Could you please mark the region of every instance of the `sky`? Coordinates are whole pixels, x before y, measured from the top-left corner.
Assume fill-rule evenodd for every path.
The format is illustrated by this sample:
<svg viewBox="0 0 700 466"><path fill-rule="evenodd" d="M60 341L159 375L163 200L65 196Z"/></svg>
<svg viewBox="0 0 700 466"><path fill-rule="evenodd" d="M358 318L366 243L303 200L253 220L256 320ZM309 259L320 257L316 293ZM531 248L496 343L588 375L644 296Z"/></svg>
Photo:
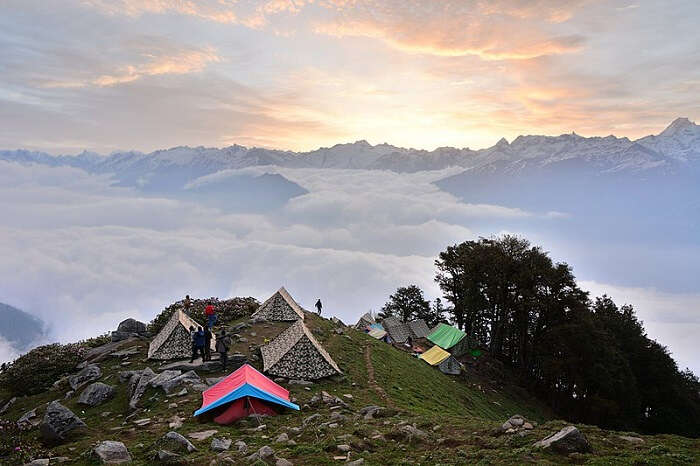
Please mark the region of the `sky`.
<svg viewBox="0 0 700 466"><path fill-rule="evenodd" d="M481 148L521 134L550 134L615 135L634 138L658 132L679 115L697 119L700 114L700 31L697 27L700 4L693 0L441 0L60 0L3 0L0 9L0 149L37 149L55 153L74 153L82 151L153 150L182 145L226 146L233 144L299 150L358 140L429 149L442 146Z"/></svg>

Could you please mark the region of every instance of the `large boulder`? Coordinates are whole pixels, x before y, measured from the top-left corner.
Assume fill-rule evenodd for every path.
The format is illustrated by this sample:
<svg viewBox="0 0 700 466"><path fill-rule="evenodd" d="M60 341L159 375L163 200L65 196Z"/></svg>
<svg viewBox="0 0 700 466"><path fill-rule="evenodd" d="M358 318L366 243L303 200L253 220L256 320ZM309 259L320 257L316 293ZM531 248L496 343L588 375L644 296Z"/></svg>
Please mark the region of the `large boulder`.
<svg viewBox="0 0 700 466"><path fill-rule="evenodd" d="M130 384L131 396L129 403L130 409L136 409L140 399L146 390L151 380L156 376L152 369L147 367L142 371L132 376Z"/></svg>
<svg viewBox="0 0 700 466"><path fill-rule="evenodd" d="M558 432L547 437L535 443L533 447L537 448L548 449L557 453L567 455L573 453L587 453L592 451L591 446L584 434L579 431L575 426L566 426Z"/></svg>
<svg viewBox="0 0 700 466"><path fill-rule="evenodd" d="M196 447L188 440L180 434L174 431L170 431L163 436L160 441L161 446L165 448L168 451L177 451L192 452L196 450Z"/></svg>
<svg viewBox="0 0 700 466"><path fill-rule="evenodd" d="M119 324L117 330L119 332L127 332L134 333L138 334L147 332L147 325L144 323L136 320L132 318L128 318Z"/></svg>
<svg viewBox="0 0 700 466"><path fill-rule="evenodd" d="M113 398L115 394L115 388L100 382L95 382L87 387L81 394L78 400L78 403L90 406L97 406Z"/></svg>
<svg viewBox="0 0 700 466"><path fill-rule="evenodd" d="M70 386L73 390L76 390L83 386L100 378L102 374L101 369L95 364L89 364L79 372L75 374L68 377L68 382Z"/></svg>
<svg viewBox="0 0 700 466"><path fill-rule="evenodd" d="M57 401L53 401L48 405L42 422L40 428L41 435L43 440L48 443L59 443L65 441L77 429L85 428L86 424L71 411Z"/></svg>
<svg viewBox="0 0 700 466"><path fill-rule="evenodd" d="M131 456L126 447L122 442L114 441L102 441L94 448L93 452L100 460L104 464L116 464L127 463L132 460Z"/></svg>
<svg viewBox="0 0 700 466"><path fill-rule="evenodd" d="M192 370L171 379L165 382L160 385L167 394L170 395L175 393L184 386L190 387L195 390L200 391L205 391L208 387L202 380L197 373Z"/></svg>

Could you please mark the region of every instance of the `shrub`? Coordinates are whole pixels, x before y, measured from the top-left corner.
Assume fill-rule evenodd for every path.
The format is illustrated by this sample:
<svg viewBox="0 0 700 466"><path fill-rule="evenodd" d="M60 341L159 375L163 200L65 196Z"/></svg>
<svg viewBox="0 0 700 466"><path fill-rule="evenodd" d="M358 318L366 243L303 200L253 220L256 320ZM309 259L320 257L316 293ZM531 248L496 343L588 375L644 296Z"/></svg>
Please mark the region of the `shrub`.
<svg viewBox="0 0 700 466"><path fill-rule="evenodd" d="M87 348L95 348L103 345L107 343L111 342L111 337L109 332L96 337L88 338L89 339L79 341L78 344Z"/></svg>
<svg viewBox="0 0 700 466"><path fill-rule="evenodd" d="M230 322L237 319L251 315L257 308L259 304L255 298L249 297L244 298L238 297L226 300L220 300L216 298L200 299L194 299L191 301L190 316L196 321L202 325L206 324L206 319L204 311L206 306L210 304L214 305L217 313L219 324ZM184 309L183 301L179 301L167 307L151 321L148 328L149 332L155 335L163 328L170 318L175 310L180 309Z"/></svg>
<svg viewBox="0 0 700 466"><path fill-rule="evenodd" d="M36 439L31 433L29 427L20 427L14 422L4 420L0 420L0 464L25 464L33 459L47 456L47 453Z"/></svg>
<svg viewBox="0 0 700 466"><path fill-rule="evenodd" d="M70 344L64 345L57 343L38 347L21 356L7 366L5 370L0 376L0 385L14 395L37 394L51 387L55 381L64 375L75 371L76 367L83 359L85 348L82 344Z"/></svg>

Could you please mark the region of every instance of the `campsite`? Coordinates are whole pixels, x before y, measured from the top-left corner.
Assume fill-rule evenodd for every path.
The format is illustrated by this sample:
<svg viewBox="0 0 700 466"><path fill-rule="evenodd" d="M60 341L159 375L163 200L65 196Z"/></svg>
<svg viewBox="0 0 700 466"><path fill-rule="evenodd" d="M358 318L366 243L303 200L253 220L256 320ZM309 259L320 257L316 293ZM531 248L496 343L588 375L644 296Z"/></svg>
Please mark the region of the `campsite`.
<svg viewBox="0 0 700 466"><path fill-rule="evenodd" d="M484 464L592 462L598 464L617 462L628 464L650 460L680 464L697 460L698 440L665 435L656 436L608 431L593 426L577 425L575 430L586 442L581 451L564 451L534 446L538 441L574 427L557 419L551 409L519 388L512 373L484 355L463 351L464 332L444 323L430 330L424 322L405 323L397 319L377 320L370 314L363 315L355 325L345 326L338 318L326 319L302 309L284 288L258 306L244 306L245 301L217 302L230 318L218 323L234 335L229 352L230 368L222 372L218 359L191 362L177 353L190 343L182 340L180 325L198 317L183 316L182 301L167 307L157 319L155 336L134 320L124 321L113 335L89 342L80 371L55 381L47 390L16 398L3 409L2 419L19 419L23 428L16 458L37 459L37 455L51 460L30 464L91 464L128 462L132 464L354 464ZM72 421L55 430L50 442L48 417L59 414ZM161 359L164 346L170 348L174 359ZM408 340L416 341L411 349L405 346ZM194 308L204 305L196 299Z"/></svg>

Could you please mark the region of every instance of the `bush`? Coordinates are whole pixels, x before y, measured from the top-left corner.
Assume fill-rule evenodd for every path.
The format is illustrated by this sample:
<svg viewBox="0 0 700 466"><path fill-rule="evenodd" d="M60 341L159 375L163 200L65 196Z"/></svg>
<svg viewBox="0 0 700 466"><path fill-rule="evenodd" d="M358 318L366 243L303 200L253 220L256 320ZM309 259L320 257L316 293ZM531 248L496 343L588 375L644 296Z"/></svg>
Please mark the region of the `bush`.
<svg viewBox="0 0 700 466"><path fill-rule="evenodd" d="M18 426L15 422L0 420L0 464L23 464L28 462L35 458L46 457L48 453L44 450L42 446L30 432L30 428Z"/></svg>
<svg viewBox="0 0 700 466"><path fill-rule="evenodd" d="M191 301L190 314L193 319L203 326L207 321L204 311L205 307L210 304L214 306L216 310L219 324L226 323L251 315L258 308L259 303L255 298L249 297L244 298L238 297L226 300L220 300L216 298L200 299L194 299ZM175 310L180 309L184 309L183 301L179 301L174 303L166 308L152 320L148 327L149 332L155 335L163 328L170 318Z"/></svg>
<svg viewBox="0 0 700 466"><path fill-rule="evenodd" d="M87 348L95 348L103 345L107 343L111 342L110 332L98 336L82 340L77 343Z"/></svg>
<svg viewBox="0 0 700 466"><path fill-rule="evenodd" d="M14 395L37 394L51 387L55 381L64 375L75 371L77 366L84 358L85 346L78 344L70 344L64 345L57 343L38 347L23 355L8 365L5 370L0 376L0 385Z"/></svg>

